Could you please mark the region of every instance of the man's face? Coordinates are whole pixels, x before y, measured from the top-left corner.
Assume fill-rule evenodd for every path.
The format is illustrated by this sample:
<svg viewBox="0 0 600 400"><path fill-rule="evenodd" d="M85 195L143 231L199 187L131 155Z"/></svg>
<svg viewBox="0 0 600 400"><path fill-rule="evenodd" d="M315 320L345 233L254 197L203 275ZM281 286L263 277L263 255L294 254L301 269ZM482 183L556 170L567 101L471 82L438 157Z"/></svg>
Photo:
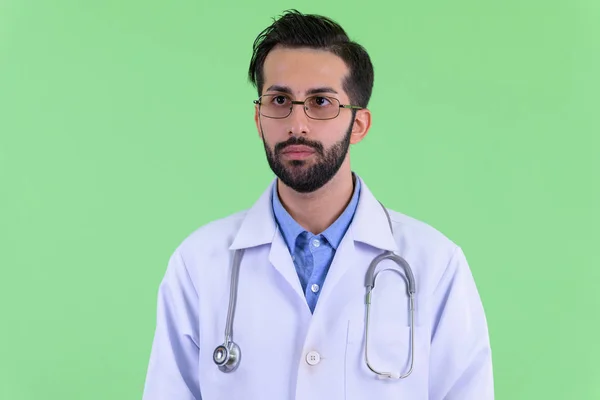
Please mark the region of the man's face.
<svg viewBox="0 0 600 400"><path fill-rule="evenodd" d="M294 105L291 114L285 118L273 119L260 115L257 106L255 112L255 119L260 136L263 140L268 162L273 172L286 185L298 192L305 193L312 192L320 188L332 179L347 160L348 149L351 142L355 142L352 137L353 127L352 114L350 109L341 109L337 118L326 120L317 120L309 118L305 113L302 105ZM275 47L268 55L264 64L263 74L264 78L263 95L285 95L294 100L304 101L308 96L321 95L338 99L340 104L350 104L349 98L342 88L343 80L348 73L348 69L342 59L329 52L311 49L288 49ZM286 101L284 97L272 97L270 101L282 103ZM317 98L317 103L322 105L323 99Z"/></svg>

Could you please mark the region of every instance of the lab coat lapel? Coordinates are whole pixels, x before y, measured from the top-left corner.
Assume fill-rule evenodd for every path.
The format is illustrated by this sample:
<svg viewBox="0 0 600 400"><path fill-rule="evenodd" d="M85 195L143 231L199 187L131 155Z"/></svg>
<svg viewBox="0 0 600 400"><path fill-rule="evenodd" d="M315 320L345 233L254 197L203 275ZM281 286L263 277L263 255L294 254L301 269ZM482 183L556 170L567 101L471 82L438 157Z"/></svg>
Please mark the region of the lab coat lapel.
<svg viewBox="0 0 600 400"><path fill-rule="evenodd" d="M344 237L340 243L327 273L324 283L323 288L318 300L315 312L325 304L327 304L329 298L336 290L336 286L347 272L353 269L357 262L357 254L352 236L349 231ZM336 293L335 296L344 303L344 299L339 298L340 293ZM348 291L342 291L345 293Z"/></svg>
<svg viewBox="0 0 600 400"><path fill-rule="evenodd" d="M349 233L351 233L353 239L381 250L398 251L398 246L391 231L386 214L382 206L361 178L361 194Z"/></svg>
<svg viewBox="0 0 600 400"><path fill-rule="evenodd" d="M355 214L346 234L337 250L326 277L322 293L319 299L319 303L325 303L330 295L336 290L336 286L342 278L349 270L357 268L366 271L371 259L364 256L371 256L385 250L397 251L398 248L388 222L384 209L361 179L361 193ZM367 244L376 252L367 254L356 247L355 242Z"/></svg>
<svg viewBox="0 0 600 400"><path fill-rule="evenodd" d="M300 298L306 303L304 293L303 295L301 284L288 248L278 228L271 246L271 250L269 254L269 261L288 283Z"/></svg>
<svg viewBox="0 0 600 400"><path fill-rule="evenodd" d="M300 282L288 249L276 224L272 206L272 189L277 180L273 180L269 186L263 193L253 206L245 213L243 220L229 250L246 249L263 245L270 245L270 249L268 260L278 272L287 282L294 292L303 299L304 299Z"/></svg>

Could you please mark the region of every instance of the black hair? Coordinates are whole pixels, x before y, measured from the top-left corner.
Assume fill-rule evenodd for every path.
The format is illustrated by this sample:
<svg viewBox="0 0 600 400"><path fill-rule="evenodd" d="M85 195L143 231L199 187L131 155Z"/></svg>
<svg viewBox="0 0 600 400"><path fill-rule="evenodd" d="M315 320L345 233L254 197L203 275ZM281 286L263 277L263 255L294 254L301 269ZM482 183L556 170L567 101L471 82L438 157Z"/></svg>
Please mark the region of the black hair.
<svg viewBox="0 0 600 400"><path fill-rule="evenodd" d="M369 55L363 46L350 40L343 28L337 23L329 18L323 16L311 14L303 14L293 9L285 11L283 15L271 25L262 31L255 40L253 46L253 52L248 72L248 79L256 88L260 97L264 83L263 68L265 60L269 52L277 45L289 48L299 48L304 47L329 51L343 59L350 72L343 83L343 87L353 105L367 107L372 91L374 76L373 67Z"/></svg>

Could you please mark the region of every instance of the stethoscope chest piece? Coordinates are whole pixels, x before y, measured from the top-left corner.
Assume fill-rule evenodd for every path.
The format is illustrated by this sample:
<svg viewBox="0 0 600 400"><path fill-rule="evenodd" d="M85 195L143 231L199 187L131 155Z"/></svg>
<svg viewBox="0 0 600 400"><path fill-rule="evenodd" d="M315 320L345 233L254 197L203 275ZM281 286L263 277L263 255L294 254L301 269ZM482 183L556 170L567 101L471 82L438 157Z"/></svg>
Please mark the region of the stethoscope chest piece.
<svg viewBox="0 0 600 400"><path fill-rule="evenodd" d="M218 367L222 372L231 372L235 370L239 365L241 356L241 352L239 346L233 342L229 342L228 346L225 344L219 346L214 350L213 355L213 360Z"/></svg>

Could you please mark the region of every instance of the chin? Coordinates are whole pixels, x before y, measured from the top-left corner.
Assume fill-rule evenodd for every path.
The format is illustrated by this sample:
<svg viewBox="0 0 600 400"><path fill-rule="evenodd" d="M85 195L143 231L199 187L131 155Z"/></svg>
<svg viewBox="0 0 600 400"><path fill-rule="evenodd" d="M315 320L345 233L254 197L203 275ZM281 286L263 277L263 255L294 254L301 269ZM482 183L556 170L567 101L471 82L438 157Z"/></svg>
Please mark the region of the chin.
<svg viewBox="0 0 600 400"><path fill-rule="evenodd" d="M307 166L309 163L307 161L303 160L290 160L289 163L290 166L294 167L298 167Z"/></svg>

